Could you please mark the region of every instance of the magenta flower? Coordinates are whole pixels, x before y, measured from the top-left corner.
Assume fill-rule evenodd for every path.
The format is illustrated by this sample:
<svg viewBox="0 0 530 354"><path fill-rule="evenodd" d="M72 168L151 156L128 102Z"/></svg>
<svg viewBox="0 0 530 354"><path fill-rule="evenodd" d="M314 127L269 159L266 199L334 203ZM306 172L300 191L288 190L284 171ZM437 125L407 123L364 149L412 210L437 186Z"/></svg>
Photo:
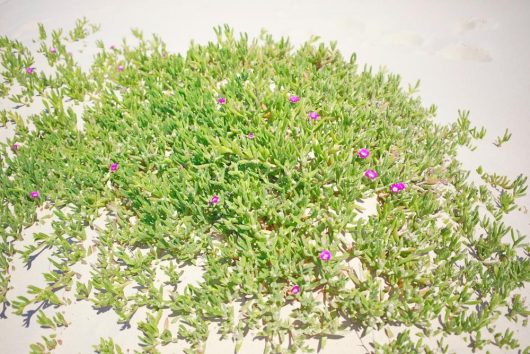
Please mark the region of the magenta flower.
<svg viewBox="0 0 530 354"><path fill-rule="evenodd" d="M371 180L372 180L378 177L378 173L374 170L369 169L364 172L364 176L365 176Z"/></svg>
<svg viewBox="0 0 530 354"><path fill-rule="evenodd" d="M11 146L11 149L13 152L17 152L19 150L20 146L20 144L16 143Z"/></svg>
<svg viewBox="0 0 530 354"><path fill-rule="evenodd" d="M299 293L300 291L300 287L298 285L294 285L290 290L290 294L293 295L295 295Z"/></svg>
<svg viewBox="0 0 530 354"><path fill-rule="evenodd" d="M35 70L35 68L33 67L27 67L25 70L27 74L33 74Z"/></svg>
<svg viewBox="0 0 530 354"><path fill-rule="evenodd" d="M320 115L316 112L310 112L308 115L310 119L314 120L318 120L320 117Z"/></svg>
<svg viewBox="0 0 530 354"><path fill-rule="evenodd" d="M328 250L323 250L320 254L319 256L321 260L325 261L329 261L330 260L332 256L330 251Z"/></svg>
<svg viewBox="0 0 530 354"><path fill-rule="evenodd" d="M219 196L215 195L211 198L210 203L210 204L215 205L219 202Z"/></svg>
<svg viewBox="0 0 530 354"><path fill-rule="evenodd" d="M219 97L217 101L218 103L218 104L222 105L226 104L226 98L224 97L220 97L220 99Z"/></svg>
<svg viewBox="0 0 530 354"><path fill-rule="evenodd" d="M390 190L392 193L396 193L400 192L406 188L406 187L405 183L399 182L400 183L395 183L390 186Z"/></svg>
<svg viewBox="0 0 530 354"><path fill-rule="evenodd" d="M38 191L34 191L30 192L30 197L31 199L35 199L39 198L40 194Z"/></svg>
<svg viewBox="0 0 530 354"><path fill-rule="evenodd" d="M119 166L119 164L117 163L112 163L110 166L110 171L112 172L116 172Z"/></svg>
<svg viewBox="0 0 530 354"><path fill-rule="evenodd" d="M290 103L296 103L300 101L300 98L299 97L295 95L291 95L289 98Z"/></svg>
<svg viewBox="0 0 530 354"><path fill-rule="evenodd" d="M121 72L124 70L124 66L122 65L118 65L117 70Z"/></svg>
<svg viewBox="0 0 530 354"><path fill-rule="evenodd" d="M248 139L253 139L254 137L254 133L250 132L249 134L248 132L248 136L247 134Z"/></svg>
<svg viewBox="0 0 530 354"><path fill-rule="evenodd" d="M55 54L57 53L57 49L54 47L50 47L49 51L51 52L49 53Z"/></svg>
<svg viewBox="0 0 530 354"><path fill-rule="evenodd" d="M360 149L358 153L358 157L363 158L363 159L367 158L370 154L369 150L365 148L361 148L363 149Z"/></svg>

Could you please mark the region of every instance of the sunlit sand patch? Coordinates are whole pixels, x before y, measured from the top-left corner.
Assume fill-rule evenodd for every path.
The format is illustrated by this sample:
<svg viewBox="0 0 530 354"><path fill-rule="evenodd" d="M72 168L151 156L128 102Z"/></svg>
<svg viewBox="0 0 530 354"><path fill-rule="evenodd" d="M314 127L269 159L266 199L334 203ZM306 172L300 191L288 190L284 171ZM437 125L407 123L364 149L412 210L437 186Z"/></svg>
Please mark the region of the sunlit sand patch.
<svg viewBox="0 0 530 354"><path fill-rule="evenodd" d="M386 36L387 41L392 44L406 46L417 47L421 46L424 42L423 37L419 34L414 32L408 31L404 31L402 32L392 33Z"/></svg>
<svg viewBox="0 0 530 354"><path fill-rule="evenodd" d="M476 18L464 20L454 24L453 28L457 33L462 34L474 31L491 30L498 28L498 24L493 22L490 20L483 18Z"/></svg>
<svg viewBox="0 0 530 354"><path fill-rule="evenodd" d="M357 200L357 209L359 212L356 217L356 220L367 220L370 216L374 216L377 215L377 207L378 203L377 199L377 195L372 195L363 199Z"/></svg>
<svg viewBox="0 0 530 354"><path fill-rule="evenodd" d="M477 46L460 43L456 44L451 44L442 49L439 54L448 59L453 60L464 61L485 62L489 62L493 60L493 59L489 52L486 50Z"/></svg>
<svg viewBox="0 0 530 354"><path fill-rule="evenodd" d="M186 264L181 266L180 271L182 271L182 274L179 279L179 283L177 287L177 294L183 294L185 290L188 285L192 286L196 286L200 284L200 283L204 281L203 276L205 272L204 267L205 263L203 258L199 257L195 265L191 264Z"/></svg>

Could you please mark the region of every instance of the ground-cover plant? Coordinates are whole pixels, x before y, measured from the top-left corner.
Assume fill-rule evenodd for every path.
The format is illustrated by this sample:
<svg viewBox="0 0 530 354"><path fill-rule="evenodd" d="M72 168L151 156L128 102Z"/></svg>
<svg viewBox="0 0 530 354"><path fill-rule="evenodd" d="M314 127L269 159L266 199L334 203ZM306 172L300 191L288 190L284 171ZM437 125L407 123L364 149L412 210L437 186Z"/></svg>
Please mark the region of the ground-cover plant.
<svg viewBox="0 0 530 354"><path fill-rule="evenodd" d="M514 179L478 171L485 184L474 186L456 158L457 149L486 134L470 125L469 112L462 111L456 123L446 126L435 123L436 106L425 108L418 97L401 88L399 75L358 68L354 55L346 61L333 44L318 44L316 37L295 50L287 39L275 40L266 33L251 41L245 34L237 37L229 27L216 28L217 42L204 45L192 44L186 54L170 54L158 36L147 40L135 29L136 44L106 45L100 41L90 71L82 71L67 46L91 33L84 19L67 35L56 29L49 39L45 27L39 26L40 53L47 60L49 73L35 65L33 54L21 43L5 37L0 38L3 72L0 93L17 105L28 105L37 97L42 98L43 110L27 118L8 107L0 114L2 125L15 124L15 137L1 146L0 195L0 300L22 316L31 306L39 306L38 324L50 328L69 325L68 317L45 315L47 306L68 306L56 293L60 290L70 291L77 300L91 301L96 308L112 308L127 326L142 307L148 313L138 324L143 352L157 352L162 346L184 339L192 352L203 352L211 323L220 321L220 333L234 340L238 349L248 332L266 339L265 352L309 351L308 338L319 338L321 348L327 338L342 329L376 330L400 325L405 328L390 343L371 343L376 352L430 352L429 346L410 332L413 327L427 336L455 334L471 338L471 345L483 345L480 329L490 328L505 306L510 320L529 316L523 299L512 294L530 278L530 265L524 236L502 221L526 190L526 176ZM44 274L46 287L30 286L26 296L9 298L10 263L18 252L28 264L45 249L52 250L53 271ZM25 228L35 223L37 206L54 211L53 234L35 233L32 242L21 250L15 247ZM203 281L177 292L183 263L203 267ZM87 282L77 281L72 267L94 253L98 253ZM94 244L86 247L87 231L102 214L112 220L100 231ZM511 331L491 335L488 343L512 348L518 345ZM103 337L93 345L98 352L121 352L120 344ZM55 339L32 345L32 352L51 350L56 344ZM376 202L377 214L362 217L363 205L369 200ZM81 116L67 105L71 102L87 102ZM158 284L156 265L162 263L166 281ZM162 322L162 311L169 311L172 324ZM447 351L445 343L439 339L438 350Z"/></svg>

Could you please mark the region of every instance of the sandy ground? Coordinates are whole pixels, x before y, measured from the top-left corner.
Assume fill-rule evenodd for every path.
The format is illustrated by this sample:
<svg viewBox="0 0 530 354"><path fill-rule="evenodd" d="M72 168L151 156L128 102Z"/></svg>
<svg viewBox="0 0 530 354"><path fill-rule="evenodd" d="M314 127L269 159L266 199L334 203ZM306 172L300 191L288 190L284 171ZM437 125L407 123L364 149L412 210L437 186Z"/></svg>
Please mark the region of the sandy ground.
<svg viewBox="0 0 530 354"><path fill-rule="evenodd" d="M438 122L446 123L456 120L458 109L470 109L473 123L487 128L488 134L476 152L462 151L461 158L467 168L473 170L480 165L487 170L513 177L521 173L530 176L530 163L527 155L530 151L530 51L530 2L526 1L386 1L307 1L271 0L261 3L246 1L149 1L121 0L65 1L0 0L0 34L20 40L32 48L31 39L37 36L37 23L42 22L47 28L70 27L78 17L86 16L90 21L101 24L101 31L88 39L87 44L101 38L106 44L120 43L122 37L130 36L130 28L137 27L148 33L158 33L173 51L184 51L192 38L199 43L214 39L213 26L225 23L252 36L264 28L276 36L289 36L297 45L316 33L326 40L335 40L346 58L355 51L360 62L401 74L405 84L421 79L420 95L426 105L438 105ZM98 314L87 302L73 303L61 309L71 326L56 331L63 344L56 349L57 353L88 353L100 337L112 337L125 349L138 350L136 334L133 329L121 329L112 311ZM34 317L26 328L23 318L14 316L8 308L0 322L0 353L27 353L29 344L52 332L38 328ZM23 294L27 285L43 283L41 273L49 268L46 254L42 254L28 270L19 259L15 260L10 299ZM370 341L381 333L370 335L360 340L357 333L351 332L338 339L329 340L323 353L364 353ZM207 342L207 353L232 353L234 346L230 341L221 341L213 330ZM526 235L530 234L530 220L528 214L516 211L507 220ZM261 352L264 343L247 337L241 350L245 353ZM507 128L513 133L512 139L501 150L491 143ZM530 345L530 329L512 326L523 348ZM50 230L48 219L25 230L25 242L31 242L32 232ZM200 268L189 268L184 275L185 283L200 281ZM460 353L471 352L464 342L451 340L451 350ZM75 270L83 277L90 270L89 259L87 264ZM12 129L0 128L1 141L12 135ZM181 346L167 346L163 352L180 353ZM88 64L90 60L90 45L80 54ZM530 210L530 196L520 202ZM530 290L528 285L522 292L530 300ZM11 108L11 104L1 101L0 108ZM487 347L492 352L503 352L493 347Z"/></svg>

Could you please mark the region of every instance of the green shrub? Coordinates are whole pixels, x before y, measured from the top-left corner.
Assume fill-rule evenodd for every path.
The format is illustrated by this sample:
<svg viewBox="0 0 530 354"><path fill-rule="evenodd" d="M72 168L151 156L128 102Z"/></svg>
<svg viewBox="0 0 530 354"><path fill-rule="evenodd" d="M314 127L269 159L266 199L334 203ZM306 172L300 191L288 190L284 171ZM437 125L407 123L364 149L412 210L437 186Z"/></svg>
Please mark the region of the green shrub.
<svg viewBox="0 0 530 354"><path fill-rule="evenodd" d="M446 126L435 123L436 107L423 108L419 98L401 88L400 76L365 68L360 71L353 56L346 61L332 44L318 44L316 38L295 49L285 37L277 41L264 32L257 40L235 35L229 27L216 28L217 42L204 45L192 44L185 54L170 54L158 36L147 40L135 29L136 44L110 48L101 43L89 72L82 71L67 47L90 33L84 19L67 35L54 30L51 40L41 26L39 55L44 55L52 69L50 75L35 66L31 52L17 41L0 37L4 81L0 93L19 105L31 104L37 95L43 99L44 109L25 120L9 108L2 113L2 125L15 124L16 137L1 145L0 206L0 302L9 300L9 264L18 251L27 261L45 248L53 249L53 272L44 274L47 287L30 287L27 296L10 301L19 315L34 303L64 304L54 293L74 284L71 266L98 252L89 283L78 282L72 294L99 307L111 307L127 325L139 308L148 308L148 316L138 326L142 333L139 340L145 351L156 352L157 347L182 339L189 341L190 351L203 351L210 322L221 320L221 332L239 344L249 329L267 339L266 351L280 352L305 350L307 338L325 338L343 328L381 329L392 323L434 331L438 318L445 333L470 335L491 324L513 291L529 280L530 265L524 237L501 221L526 191L526 176L513 181L479 171L486 183L480 187L471 184L456 157L457 148L485 135L472 126L465 110L454 124ZM37 205L54 209L53 234L35 233L33 244L22 251L13 247L22 230L35 222ZM202 264L204 281L177 293L180 264ZM86 226L105 213L112 221L98 234L97 249L85 249ZM407 329L393 344L373 346L384 352L425 347L412 342ZM179 329L158 328L162 310L168 310L179 321ZM156 284L155 267L163 260L168 281L163 288ZM361 217L364 202L375 201L378 213ZM98 347L101 352L114 352L114 342L102 339ZM68 105L69 100L87 103L81 116ZM285 305L295 305L288 319L279 315ZM124 289L132 283L140 289L129 295ZM243 301L236 317L233 310L235 301ZM359 156L360 149L368 149L369 157ZM21 93L13 93L13 84L22 87ZM518 313L526 312L522 303L518 303Z"/></svg>

